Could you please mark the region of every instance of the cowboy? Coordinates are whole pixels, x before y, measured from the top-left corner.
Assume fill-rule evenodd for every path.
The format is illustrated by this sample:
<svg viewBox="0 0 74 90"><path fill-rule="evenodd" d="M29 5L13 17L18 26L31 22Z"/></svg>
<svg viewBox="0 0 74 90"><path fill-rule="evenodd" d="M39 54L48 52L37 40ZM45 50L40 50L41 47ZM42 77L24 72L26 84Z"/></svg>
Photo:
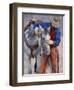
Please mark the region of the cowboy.
<svg viewBox="0 0 74 90"><path fill-rule="evenodd" d="M58 26L60 19L59 17L54 17L52 22L49 26L48 30L50 37L50 39L45 42L49 45L50 45L50 57L52 69L52 73L59 73L59 54L57 46L59 46L59 44L61 40L61 33L59 28L58 27ZM42 62L40 66L40 73L45 73L46 68L49 56L46 56L44 53L41 58Z"/></svg>

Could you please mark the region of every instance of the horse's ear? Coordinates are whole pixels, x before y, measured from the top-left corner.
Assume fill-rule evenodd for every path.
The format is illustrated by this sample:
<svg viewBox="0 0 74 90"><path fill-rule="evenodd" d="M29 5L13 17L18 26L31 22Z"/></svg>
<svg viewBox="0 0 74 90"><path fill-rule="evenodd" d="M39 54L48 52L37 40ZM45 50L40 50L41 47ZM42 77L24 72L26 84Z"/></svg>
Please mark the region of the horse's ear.
<svg viewBox="0 0 74 90"><path fill-rule="evenodd" d="M24 32L25 31L30 27L31 23L30 21L24 28Z"/></svg>

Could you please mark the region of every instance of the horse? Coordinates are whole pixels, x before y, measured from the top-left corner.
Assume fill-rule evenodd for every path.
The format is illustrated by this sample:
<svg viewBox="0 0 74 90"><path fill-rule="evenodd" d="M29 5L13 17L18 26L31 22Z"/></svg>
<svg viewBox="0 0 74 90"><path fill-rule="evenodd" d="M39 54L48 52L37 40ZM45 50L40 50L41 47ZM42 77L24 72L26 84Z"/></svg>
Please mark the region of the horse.
<svg viewBox="0 0 74 90"><path fill-rule="evenodd" d="M36 73L40 73L39 68L41 62L40 58L41 60L41 54L44 53L48 55L50 54L50 47L46 42L46 40L50 39L50 35L49 37L47 30L44 30L39 24L39 27L35 27L34 29L32 24L28 26L30 27L25 29L27 30L24 30L24 74L29 74L34 73L32 74Z"/></svg>

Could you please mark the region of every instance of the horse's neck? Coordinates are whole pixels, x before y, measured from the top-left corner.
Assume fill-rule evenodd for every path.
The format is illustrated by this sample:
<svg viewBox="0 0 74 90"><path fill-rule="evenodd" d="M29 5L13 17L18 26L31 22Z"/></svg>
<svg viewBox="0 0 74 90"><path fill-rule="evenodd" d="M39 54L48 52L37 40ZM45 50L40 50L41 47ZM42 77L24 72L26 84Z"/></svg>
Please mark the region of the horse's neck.
<svg viewBox="0 0 74 90"><path fill-rule="evenodd" d="M41 37L39 37L38 40L38 45L41 46Z"/></svg>

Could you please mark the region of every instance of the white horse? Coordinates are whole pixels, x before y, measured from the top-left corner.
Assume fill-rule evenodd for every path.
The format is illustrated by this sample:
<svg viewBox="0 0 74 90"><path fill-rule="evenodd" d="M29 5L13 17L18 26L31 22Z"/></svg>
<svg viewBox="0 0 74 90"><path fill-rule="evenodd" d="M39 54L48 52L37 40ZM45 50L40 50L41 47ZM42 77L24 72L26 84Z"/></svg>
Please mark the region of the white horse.
<svg viewBox="0 0 74 90"><path fill-rule="evenodd" d="M46 40L49 40L50 38L49 34L44 32L46 31L40 26L38 27L37 27L33 30L32 26L30 29L31 30L27 29L26 32L23 34L25 34L24 47L24 74L28 74L33 73L33 74L38 72L39 74L39 67L41 62L40 59L41 56L39 56L43 53L47 54L48 56L50 53L50 47L46 42ZM28 36L28 33L30 30L31 34L30 32ZM38 46L36 47L34 49L34 46Z"/></svg>

